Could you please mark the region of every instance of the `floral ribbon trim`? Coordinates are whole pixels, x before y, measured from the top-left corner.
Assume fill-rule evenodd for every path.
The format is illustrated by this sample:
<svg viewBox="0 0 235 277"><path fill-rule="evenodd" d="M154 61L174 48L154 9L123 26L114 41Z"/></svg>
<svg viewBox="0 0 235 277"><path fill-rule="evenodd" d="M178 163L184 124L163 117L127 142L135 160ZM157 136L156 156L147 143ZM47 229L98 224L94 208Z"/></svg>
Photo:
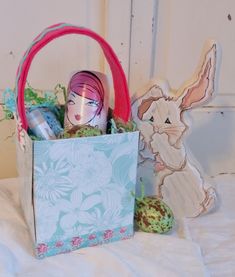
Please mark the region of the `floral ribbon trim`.
<svg viewBox="0 0 235 277"><path fill-rule="evenodd" d="M97 232L90 234L83 235L71 238L71 239L41 243L36 244L35 251L36 249L36 257L40 259L50 256L65 253L82 248L91 246L95 246L103 244L127 239L133 236L133 224L121 227L113 229L114 230L108 229L104 231Z"/></svg>

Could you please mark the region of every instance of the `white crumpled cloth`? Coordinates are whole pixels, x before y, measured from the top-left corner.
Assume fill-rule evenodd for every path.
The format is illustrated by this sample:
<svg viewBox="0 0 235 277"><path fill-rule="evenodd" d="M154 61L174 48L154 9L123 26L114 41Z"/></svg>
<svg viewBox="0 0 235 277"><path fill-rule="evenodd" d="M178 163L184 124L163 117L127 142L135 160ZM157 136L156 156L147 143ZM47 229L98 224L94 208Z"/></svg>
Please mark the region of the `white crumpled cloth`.
<svg viewBox="0 0 235 277"><path fill-rule="evenodd" d="M235 205L235 185L231 191L231 186L229 182L224 187L225 191L221 191L219 186L219 192L225 195L226 203L222 203L221 208L215 213L204 216L200 218L184 220L183 224L177 224L174 231L170 234L166 235L150 234L137 231L132 239L95 247L82 249L69 253L51 257L41 260L37 260L33 255L33 245L25 222L22 213L19 202L19 195L17 179L0 180L0 276L4 277L13 276L27 277L28 276L36 277L91 276L162 276L194 276L198 277L203 276L222 276L235 276L235 217L233 212ZM231 209L231 213L226 211Z"/></svg>
<svg viewBox="0 0 235 277"><path fill-rule="evenodd" d="M206 265L212 277L235 277L235 175L227 175L217 176L215 180L217 193L218 193L218 207L216 212L194 219L189 219L185 220L185 225L188 229L187 236L200 245L205 265Z"/></svg>

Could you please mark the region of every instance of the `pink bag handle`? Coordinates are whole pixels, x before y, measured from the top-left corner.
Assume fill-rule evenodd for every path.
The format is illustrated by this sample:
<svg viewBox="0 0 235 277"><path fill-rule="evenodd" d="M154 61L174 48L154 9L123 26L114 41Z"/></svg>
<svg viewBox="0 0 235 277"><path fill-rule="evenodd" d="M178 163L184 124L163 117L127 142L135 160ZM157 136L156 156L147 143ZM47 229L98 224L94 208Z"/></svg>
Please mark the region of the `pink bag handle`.
<svg viewBox="0 0 235 277"><path fill-rule="evenodd" d="M16 88L15 86L17 109L17 114L22 123L22 127L27 131L28 126L25 109L24 98L24 91L27 77L30 66L35 55L46 45L51 41L59 37L69 34L78 34L87 36L92 38L98 42L101 47L108 62L112 73L115 96L114 110L113 113L114 117L122 120L126 123L130 118L130 109L131 111L129 92L125 75L120 63L116 55L109 44L100 36L94 32L86 28L72 25L64 23L60 23L49 27L43 31L40 35L36 37L24 55L19 65L16 78Z"/></svg>

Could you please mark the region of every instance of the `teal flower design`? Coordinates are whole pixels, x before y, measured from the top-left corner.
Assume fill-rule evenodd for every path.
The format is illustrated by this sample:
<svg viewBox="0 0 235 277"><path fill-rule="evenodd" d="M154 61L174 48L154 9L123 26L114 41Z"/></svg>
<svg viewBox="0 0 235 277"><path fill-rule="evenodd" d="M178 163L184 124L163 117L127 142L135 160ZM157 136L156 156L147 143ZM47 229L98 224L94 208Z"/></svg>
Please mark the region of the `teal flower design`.
<svg viewBox="0 0 235 277"><path fill-rule="evenodd" d="M55 205L52 204L47 201L39 199L41 200L37 202L36 207L36 211L35 216L36 214L37 234L37 238L39 242L43 242L51 240L52 236L56 232L57 228L57 222L59 218L59 212ZM50 228L47 227L50 226Z"/></svg>
<svg viewBox="0 0 235 277"><path fill-rule="evenodd" d="M58 209L64 214L60 219L60 226L63 231L68 235L73 236L78 233L83 234L89 233L90 228L89 223L87 227L87 221L89 217L89 212L87 211L94 209L97 205L101 203L100 195L95 194L85 198L80 190L76 189L71 193L70 201L66 200L62 200L58 201L57 205Z"/></svg>
<svg viewBox="0 0 235 277"><path fill-rule="evenodd" d="M63 197L66 197L70 191L74 188L74 184L73 184L71 179L67 176L69 168L67 164L63 162L48 162L50 163L43 162L42 164L36 165L34 170L35 182L35 190L36 198L39 198L53 202Z"/></svg>
<svg viewBox="0 0 235 277"><path fill-rule="evenodd" d="M94 193L98 191L103 187L109 184L112 176L112 165L110 161L103 152L94 151L89 153L85 152L77 162L75 166L70 170L69 177L73 180L77 187L79 187L84 193L88 195Z"/></svg>
<svg viewBox="0 0 235 277"><path fill-rule="evenodd" d="M89 227L89 231L90 233L98 231L102 231L108 229L114 229L118 227L127 225L133 222L133 213L130 213L123 216L120 211L119 209L110 209L103 212L101 212L101 210L97 208L96 208L91 212L84 212L80 215L79 220L81 222L88 225ZM88 230L85 231L88 233Z"/></svg>

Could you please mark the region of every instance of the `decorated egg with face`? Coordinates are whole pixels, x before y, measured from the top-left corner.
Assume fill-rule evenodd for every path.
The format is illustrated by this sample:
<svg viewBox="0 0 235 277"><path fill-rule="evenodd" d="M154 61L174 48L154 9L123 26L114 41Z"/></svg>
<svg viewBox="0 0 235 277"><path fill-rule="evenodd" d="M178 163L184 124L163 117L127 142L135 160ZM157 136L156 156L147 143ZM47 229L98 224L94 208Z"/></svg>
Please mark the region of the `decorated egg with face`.
<svg viewBox="0 0 235 277"><path fill-rule="evenodd" d="M67 94L66 108L64 122L65 129L69 129L75 126L80 125L88 125L100 128L105 134L107 123L108 99L108 88L107 79L105 75L99 72L91 71L79 71L73 75L69 82Z"/></svg>
<svg viewBox="0 0 235 277"><path fill-rule="evenodd" d="M138 227L143 231L153 233L165 233L169 231L173 228L174 221L174 217L173 213L169 207L161 200L155 197L152 197L148 196L150 197L137 198L136 200L135 211L135 222Z"/></svg>

